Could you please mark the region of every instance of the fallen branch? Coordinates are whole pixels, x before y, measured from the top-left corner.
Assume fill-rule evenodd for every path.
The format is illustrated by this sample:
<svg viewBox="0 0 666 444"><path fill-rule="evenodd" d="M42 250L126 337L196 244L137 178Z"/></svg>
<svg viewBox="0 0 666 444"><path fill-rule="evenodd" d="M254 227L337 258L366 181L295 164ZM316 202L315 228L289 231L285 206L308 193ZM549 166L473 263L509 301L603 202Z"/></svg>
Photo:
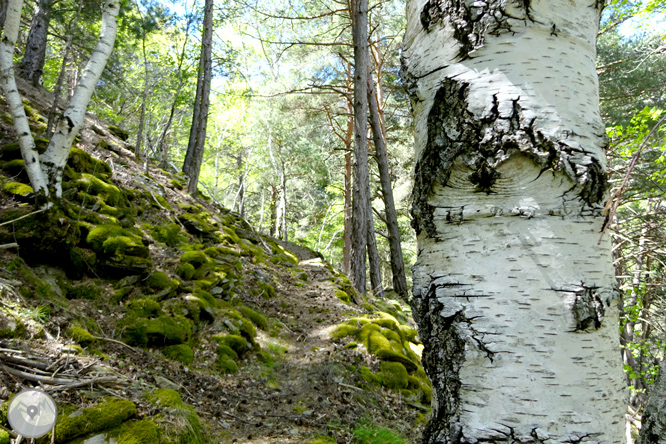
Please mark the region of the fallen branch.
<svg viewBox="0 0 666 444"><path fill-rule="evenodd" d="M20 220L28 217L48 210L48 208L44 208L44 209L37 210L12 220L6 222L0 223L0 226L2 226L13 223Z"/></svg>
<svg viewBox="0 0 666 444"><path fill-rule="evenodd" d="M115 343L123 346L130 349L131 350L138 353L138 351L134 347L130 346L124 342L109 338L94 336L93 337L94 339L99 340Z"/></svg>

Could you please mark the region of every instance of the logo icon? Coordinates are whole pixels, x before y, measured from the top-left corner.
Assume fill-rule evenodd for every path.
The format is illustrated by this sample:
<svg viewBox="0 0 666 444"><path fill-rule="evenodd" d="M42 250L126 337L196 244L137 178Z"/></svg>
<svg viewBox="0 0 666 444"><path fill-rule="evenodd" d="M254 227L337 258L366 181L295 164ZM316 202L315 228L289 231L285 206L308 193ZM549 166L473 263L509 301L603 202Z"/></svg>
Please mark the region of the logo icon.
<svg viewBox="0 0 666 444"><path fill-rule="evenodd" d="M29 389L19 393L9 402L7 413L7 418L10 425L16 433L26 438L38 438L43 436L53 429L57 419L57 408L55 402L49 395L44 392L39 390Z"/></svg>

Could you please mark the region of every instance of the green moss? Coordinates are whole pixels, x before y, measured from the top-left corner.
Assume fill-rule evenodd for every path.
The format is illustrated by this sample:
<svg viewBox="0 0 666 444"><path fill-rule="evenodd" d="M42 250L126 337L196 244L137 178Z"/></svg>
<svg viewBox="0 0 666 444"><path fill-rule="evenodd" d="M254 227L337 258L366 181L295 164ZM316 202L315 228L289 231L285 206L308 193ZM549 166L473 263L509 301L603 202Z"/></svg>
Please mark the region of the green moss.
<svg viewBox="0 0 666 444"><path fill-rule="evenodd" d="M369 383L377 383L377 378L367 366L363 366L359 369L359 373L364 380Z"/></svg>
<svg viewBox="0 0 666 444"><path fill-rule="evenodd" d="M122 337L125 342L130 345L145 346L163 346L181 344L188 341L192 333L192 326L191 322L181 315L169 316L163 315L153 319L148 319L136 317L131 317L124 320L119 324L123 330Z"/></svg>
<svg viewBox="0 0 666 444"><path fill-rule="evenodd" d="M84 284L70 287L67 288L66 298L70 299L77 299L98 300L101 296L101 288L94 284Z"/></svg>
<svg viewBox="0 0 666 444"><path fill-rule="evenodd" d="M175 427L168 428L165 432L167 436L161 441L170 444L202 444L200 419L193 407L184 403L178 392L170 389L159 389L145 396L147 401L168 411L170 421Z"/></svg>
<svg viewBox="0 0 666 444"><path fill-rule="evenodd" d="M115 136L124 141L127 141L129 138L129 133L126 131L117 126L113 125L109 125L108 128L109 132L110 132Z"/></svg>
<svg viewBox="0 0 666 444"><path fill-rule="evenodd" d="M178 361L185 364L191 364L194 359L194 354L192 348L185 344L176 344L178 345L167 346L161 350L164 355L173 360Z"/></svg>
<svg viewBox="0 0 666 444"><path fill-rule="evenodd" d="M416 330L404 325L400 325L398 328L403 339L410 342L419 343L417 336L417 332Z"/></svg>
<svg viewBox="0 0 666 444"><path fill-rule="evenodd" d="M381 327L394 330L397 329L398 325L397 323L394 319L390 318L378 318L380 319L375 319L371 321ZM387 315L383 313L382 313L380 314Z"/></svg>
<svg viewBox="0 0 666 444"><path fill-rule="evenodd" d="M153 318L159 316L161 309L160 304L156 301L150 298L141 298L130 301L129 306L130 311L134 314L139 317L146 318Z"/></svg>
<svg viewBox="0 0 666 444"><path fill-rule="evenodd" d="M393 389L405 389L408 385L408 373L405 367L400 362L382 362L380 365L380 372L377 376L379 382L385 387Z"/></svg>
<svg viewBox="0 0 666 444"><path fill-rule="evenodd" d="M196 270L194 266L192 264L188 263L182 263L184 264L180 264L176 270L176 274L180 277L185 280L190 280L192 279L194 275Z"/></svg>
<svg viewBox="0 0 666 444"><path fill-rule="evenodd" d="M350 296L345 292L341 290L337 290L335 294L340 300L347 304L349 304L351 301Z"/></svg>
<svg viewBox="0 0 666 444"><path fill-rule="evenodd" d="M140 421L133 421L125 423L111 433L111 434L115 435L116 444L160 444L160 434L159 427L153 422L149 420L142 420Z"/></svg>
<svg viewBox="0 0 666 444"><path fill-rule="evenodd" d="M209 293L206 291L199 289L195 289L193 293L195 297L199 298L207 302L210 306L214 308L218 308L219 304L217 300Z"/></svg>
<svg viewBox="0 0 666 444"><path fill-rule="evenodd" d="M182 223L186 230L192 234L199 235L205 235L211 233L215 228L203 218L197 215L190 213L185 213L178 216L178 220Z"/></svg>
<svg viewBox="0 0 666 444"><path fill-rule="evenodd" d="M78 179L73 183L79 190L101 198L107 205L124 207L128 205L127 198L120 189L116 186L106 182L95 176L83 172Z"/></svg>
<svg viewBox="0 0 666 444"><path fill-rule="evenodd" d="M78 416L59 415L55 429L55 441L57 444L66 443L72 440L76 437L105 430L119 426L124 421L136 414L136 407L133 402L126 400L114 398L105 398L104 401L96 406L84 409Z"/></svg>
<svg viewBox="0 0 666 444"><path fill-rule="evenodd" d="M156 290L162 290L173 287L176 285L164 272L158 271L153 273L149 276L147 280L147 284L151 289Z"/></svg>
<svg viewBox="0 0 666 444"><path fill-rule="evenodd" d="M123 255L147 258L149 254L148 248L141 243L137 243L133 237L125 236L114 236L116 237L111 237L105 240L102 245L102 253L109 255Z"/></svg>
<svg viewBox="0 0 666 444"><path fill-rule="evenodd" d="M372 332L378 332L382 329L375 324L371 323L366 323L361 329L358 334L357 338L368 347L368 338Z"/></svg>
<svg viewBox="0 0 666 444"><path fill-rule="evenodd" d="M179 181L175 180L176 179L171 179L170 182L171 186L176 189L178 190L182 190L184 188L184 184Z"/></svg>
<svg viewBox="0 0 666 444"><path fill-rule="evenodd" d="M150 229L151 236L157 241L165 244L170 247L174 247L181 243L185 239L180 233L182 227L178 224L173 223L162 226L155 226Z"/></svg>
<svg viewBox="0 0 666 444"><path fill-rule="evenodd" d="M0 429L0 444L9 444L10 442L10 435L4 430Z"/></svg>
<svg viewBox="0 0 666 444"><path fill-rule="evenodd" d="M86 347L91 344L95 342L93 335L83 328L74 326L68 329L67 333L73 340L83 347Z"/></svg>
<svg viewBox="0 0 666 444"><path fill-rule="evenodd" d="M70 151L67 164L73 170L79 173L83 173L96 176L105 179L111 178L112 172L110 167L107 163L92 157L89 153L77 148L72 148Z"/></svg>
<svg viewBox="0 0 666 444"><path fill-rule="evenodd" d="M241 356L245 353L250 350L250 347L247 340L243 337L238 335L217 335L212 338L220 345L225 345L235 351L238 356Z"/></svg>
<svg viewBox="0 0 666 444"><path fill-rule="evenodd" d="M86 241L95 252L109 254L117 252L123 254L129 254L133 247L143 257L147 257L148 253L147 249L143 244L142 237L134 233L117 225L109 224L96 227L86 235ZM124 238L121 240L112 241L104 245L106 241L118 237ZM124 251L117 251L121 249Z"/></svg>
<svg viewBox="0 0 666 444"><path fill-rule="evenodd" d="M394 362L399 362L411 373L417 370L418 365L410 359L404 355L391 349L384 348L379 350L375 353L378 358L383 361Z"/></svg>
<svg viewBox="0 0 666 444"><path fill-rule="evenodd" d="M237 372L239 368L237 363L231 358L224 354L220 354L216 360L215 363L219 371L223 374L232 374Z"/></svg>
<svg viewBox="0 0 666 444"><path fill-rule="evenodd" d="M32 187L28 185L18 182L7 182L3 187L3 191L11 195L22 197L26 197L34 191Z"/></svg>
<svg viewBox="0 0 666 444"><path fill-rule="evenodd" d="M346 343L345 348L354 349L358 347L358 344L355 342L351 342L347 344Z"/></svg>
<svg viewBox="0 0 666 444"><path fill-rule="evenodd" d="M10 176L16 177L18 180L22 181L27 182L28 178L27 173L23 159L16 159L5 163L2 165L2 169Z"/></svg>
<svg viewBox="0 0 666 444"><path fill-rule="evenodd" d="M382 328L381 332L385 337L391 341L394 341L400 343L402 342L402 338L401 338L400 334L392 330L386 328Z"/></svg>
<svg viewBox="0 0 666 444"><path fill-rule="evenodd" d="M356 336L360 331L360 329L346 324L340 324L334 328L334 329L330 334L330 338L340 339L349 336Z"/></svg>
<svg viewBox="0 0 666 444"><path fill-rule="evenodd" d="M322 437L317 437L304 443L305 444L336 444L336 440L330 437L324 436L320 436Z"/></svg>
<svg viewBox="0 0 666 444"><path fill-rule="evenodd" d="M231 256L236 258L240 257L240 253L233 249L227 247L217 246L207 248L204 250L205 254L212 258L216 258L222 256Z"/></svg>
<svg viewBox="0 0 666 444"><path fill-rule="evenodd" d="M203 251L187 251L180 257L181 263L188 263L192 265L196 268L200 267L208 262L208 259L206 255Z"/></svg>
<svg viewBox="0 0 666 444"><path fill-rule="evenodd" d="M232 348L227 345L219 345L216 351L218 355L225 355L234 360L234 361L238 361L239 357L237 353Z"/></svg>
<svg viewBox="0 0 666 444"><path fill-rule="evenodd" d="M367 342L365 343L367 348L370 353L375 354L382 349L390 349L391 347L390 341L382 334L378 331L372 331L368 336Z"/></svg>
<svg viewBox="0 0 666 444"><path fill-rule="evenodd" d="M260 281L258 284L259 289L256 293L256 295L263 297L265 299L269 299L277 297L277 294L274 288L269 284Z"/></svg>
<svg viewBox="0 0 666 444"><path fill-rule="evenodd" d="M265 317L257 312L247 307L240 307L240 311L244 317L248 319L255 325L263 330L267 330L267 322Z"/></svg>

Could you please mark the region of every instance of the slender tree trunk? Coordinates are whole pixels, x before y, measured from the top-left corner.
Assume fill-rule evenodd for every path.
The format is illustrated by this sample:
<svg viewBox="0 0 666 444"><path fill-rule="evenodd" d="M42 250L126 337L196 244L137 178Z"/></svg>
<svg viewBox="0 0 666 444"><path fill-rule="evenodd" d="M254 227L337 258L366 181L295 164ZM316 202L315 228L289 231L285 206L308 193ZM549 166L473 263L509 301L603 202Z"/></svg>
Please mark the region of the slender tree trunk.
<svg viewBox="0 0 666 444"><path fill-rule="evenodd" d="M8 0L0 0L0 31L1 33L4 29L4 25L6 17L6 14L8 6Z"/></svg>
<svg viewBox="0 0 666 444"><path fill-rule="evenodd" d="M380 175L380 181L385 208L386 223L389 236L388 241L390 249L390 260L393 288L397 294L406 299L408 295L408 289L406 279L401 245L401 241L390 176L385 138L382 131L378 99L375 93L375 86L371 73L368 73L368 99L370 115L370 122L372 130L378 168Z"/></svg>
<svg viewBox="0 0 666 444"><path fill-rule="evenodd" d="M201 59L200 64L200 80L197 85L197 99L195 99L195 106L190 137L183 170L190 178L188 185L188 191L190 195L196 196L198 180L203 156L207 122L209 109L209 99L212 75L212 53L213 0L206 0L204 16Z"/></svg>
<svg viewBox="0 0 666 444"><path fill-rule="evenodd" d="M239 153L236 159L237 160L238 178L238 188L239 214L243 219L245 216L245 175L243 171L243 158L242 153Z"/></svg>
<svg viewBox="0 0 666 444"><path fill-rule="evenodd" d="M370 201L369 192L369 176L367 146L367 68L368 64L367 35L367 0L354 0L353 23L354 65L354 146L352 221L351 270L350 280L355 289L361 293L366 295L366 255L368 230L369 210L368 205Z"/></svg>
<svg viewBox="0 0 666 444"><path fill-rule="evenodd" d="M141 148L143 140L143 134L145 122L146 110L146 104L148 96L149 82L149 74L145 40L146 36L145 27L142 30L142 48L144 63L144 86L142 94L141 111L136 143L135 148L135 152L137 159L141 157ZM148 157L148 151L146 148L146 157ZM142 23L142 27L146 25Z"/></svg>
<svg viewBox="0 0 666 444"><path fill-rule="evenodd" d="M278 234L276 231L277 225L277 209L279 194L279 189L273 184L271 184L271 191L270 214L270 224L269 235L277 238Z"/></svg>
<svg viewBox="0 0 666 444"><path fill-rule="evenodd" d="M641 422L642 427L636 444L666 444L666 370L662 359L659 371L654 383L650 389L647 403L644 409Z"/></svg>
<svg viewBox="0 0 666 444"><path fill-rule="evenodd" d="M35 86L39 85L42 74L45 61L48 29L50 21L51 6L54 0L38 0L36 4L28 36L25 53L21 61L17 67L17 74L28 81Z"/></svg>
<svg viewBox="0 0 666 444"><path fill-rule="evenodd" d="M344 160L345 158L344 181L344 222L343 245L343 272L347 275L351 275L351 248L352 238L351 234L352 208L352 158L354 130L354 116L353 101L345 96L344 102L346 107L347 117L347 126L344 138L345 149ZM353 80L351 64L347 62L347 77L346 81L347 91L351 90L353 84Z"/></svg>
<svg viewBox="0 0 666 444"><path fill-rule="evenodd" d="M381 276L381 261L378 253L373 214L371 209L372 205L371 200L368 204L368 213L369 217L368 224L368 243L367 247L370 276L372 291L374 297L383 298L383 288Z"/></svg>
<svg viewBox="0 0 666 444"><path fill-rule="evenodd" d="M460 2L453 0L407 0L407 30L403 47L403 78L413 106L416 158L412 213L418 242L418 257L414 269L413 311L424 346L422 362L433 384L433 412L422 441L426 444L499 443L623 443L627 392L619 350L618 307L620 296L613 273L610 238L600 238L608 187L604 149L606 140L598 105L595 44L603 2L581 0Z"/></svg>

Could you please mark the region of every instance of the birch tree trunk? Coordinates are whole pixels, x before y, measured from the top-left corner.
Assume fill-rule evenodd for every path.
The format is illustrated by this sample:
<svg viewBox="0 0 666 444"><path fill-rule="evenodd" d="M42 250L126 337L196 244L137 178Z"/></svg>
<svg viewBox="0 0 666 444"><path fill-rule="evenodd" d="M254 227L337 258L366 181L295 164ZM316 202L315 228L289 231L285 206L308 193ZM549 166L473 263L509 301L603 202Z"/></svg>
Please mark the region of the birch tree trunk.
<svg viewBox="0 0 666 444"><path fill-rule="evenodd" d="M604 127L599 116L595 45L602 3L589 0L498 0L478 1L408 0L402 75L413 104L416 154L412 215L418 239L418 257L414 269L413 309L424 345L423 364L433 384L433 414L424 434L424 443L623 443L627 394L618 345L618 292L615 285L609 236L600 239L607 193Z"/></svg>
<svg viewBox="0 0 666 444"><path fill-rule="evenodd" d="M105 0L102 9L102 25L98 42L84 70L65 111L56 124L56 128L45 153L40 157L35 148L34 142L16 84L12 59L18 31L23 0L9 0L5 28L0 47L0 68L2 89L11 112L27 173L40 205L50 206L53 200L60 199L62 195L62 175L74 139L83 124L86 110L92 94L113 49L117 28L117 17L121 3L115 0Z"/></svg>

